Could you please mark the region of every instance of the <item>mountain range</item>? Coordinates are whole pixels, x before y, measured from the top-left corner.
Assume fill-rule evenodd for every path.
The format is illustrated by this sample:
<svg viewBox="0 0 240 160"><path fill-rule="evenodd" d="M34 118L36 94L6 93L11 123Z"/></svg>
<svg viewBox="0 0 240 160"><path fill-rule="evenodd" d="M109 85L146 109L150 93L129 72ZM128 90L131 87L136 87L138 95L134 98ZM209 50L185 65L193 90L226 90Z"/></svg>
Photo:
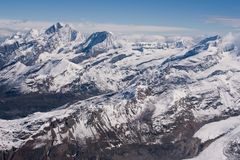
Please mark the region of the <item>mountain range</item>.
<svg viewBox="0 0 240 160"><path fill-rule="evenodd" d="M57 23L44 30L33 29L25 33L17 33L10 37L3 39L0 44L0 160L73 160L77 159L128 160L179 160L183 159L206 160L233 160L240 159L240 36L231 34L223 36L218 35L201 38L201 40L189 37L164 37L152 40L146 39L135 40L130 36L121 36L105 31L88 34L82 33L65 24Z"/></svg>

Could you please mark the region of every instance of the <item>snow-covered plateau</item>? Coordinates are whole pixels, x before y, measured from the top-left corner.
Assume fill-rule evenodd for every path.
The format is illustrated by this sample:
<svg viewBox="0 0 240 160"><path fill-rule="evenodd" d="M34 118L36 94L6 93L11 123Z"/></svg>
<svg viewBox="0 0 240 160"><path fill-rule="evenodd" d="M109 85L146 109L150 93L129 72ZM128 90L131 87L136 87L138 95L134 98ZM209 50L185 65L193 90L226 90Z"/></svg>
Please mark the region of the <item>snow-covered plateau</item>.
<svg viewBox="0 0 240 160"><path fill-rule="evenodd" d="M88 34L77 31L67 24L57 23L46 29L38 30L33 29L25 33L17 33L0 42L0 160L73 160L77 159L128 160L179 160L183 159L206 160L240 160L240 35L230 33L224 36L211 36L202 38L180 37L154 37L154 40L148 38L118 35L105 31Z"/></svg>

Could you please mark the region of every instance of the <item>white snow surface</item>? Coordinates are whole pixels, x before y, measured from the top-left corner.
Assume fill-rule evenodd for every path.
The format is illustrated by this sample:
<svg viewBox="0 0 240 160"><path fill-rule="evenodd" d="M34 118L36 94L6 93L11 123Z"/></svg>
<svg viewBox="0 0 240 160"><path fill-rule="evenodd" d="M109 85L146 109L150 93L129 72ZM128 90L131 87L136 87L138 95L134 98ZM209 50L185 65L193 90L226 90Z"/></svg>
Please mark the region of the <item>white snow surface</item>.
<svg viewBox="0 0 240 160"><path fill-rule="evenodd" d="M231 117L225 120L223 120L216 122L210 123L205 125L199 130L195 133L194 137L200 138L202 142L206 142L207 140L211 140L217 138L219 138L214 141L196 157L191 159L192 160L207 160L205 159L214 160L226 160L231 159L231 155L230 156L226 154L226 150L228 149L229 145L229 143L235 142L239 142L240 134L240 116L236 116L238 117ZM235 159L233 156L232 158Z"/></svg>

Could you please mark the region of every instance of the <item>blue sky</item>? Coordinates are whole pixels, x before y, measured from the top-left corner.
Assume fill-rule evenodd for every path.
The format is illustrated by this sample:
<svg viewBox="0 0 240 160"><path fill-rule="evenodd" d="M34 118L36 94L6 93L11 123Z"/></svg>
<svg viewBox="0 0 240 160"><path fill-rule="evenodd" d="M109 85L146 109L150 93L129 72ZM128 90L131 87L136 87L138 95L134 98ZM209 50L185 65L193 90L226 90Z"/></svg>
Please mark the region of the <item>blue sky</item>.
<svg viewBox="0 0 240 160"><path fill-rule="evenodd" d="M178 27L200 31L211 32L221 32L238 31L240 27L240 0L163 0L88 0L41 0L37 1L31 0L9 0L7 1L1 2L0 9L0 19L28 20L31 21L48 21L55 22L59 21L78 22L93 22L97 24L137 25L150 26L165 26Z"/></svg>

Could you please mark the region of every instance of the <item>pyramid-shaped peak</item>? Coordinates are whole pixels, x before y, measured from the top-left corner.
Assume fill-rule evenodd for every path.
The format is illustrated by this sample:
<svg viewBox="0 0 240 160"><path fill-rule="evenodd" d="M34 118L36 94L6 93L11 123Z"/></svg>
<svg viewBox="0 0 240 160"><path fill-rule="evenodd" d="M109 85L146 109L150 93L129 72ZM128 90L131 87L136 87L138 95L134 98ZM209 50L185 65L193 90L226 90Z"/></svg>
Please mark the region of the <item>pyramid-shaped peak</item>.
<svg viewBox="0 0 240 160"><path fill-rule="evenodd" d="M63 27L65 25L59 22L58 22L55 24L56 28L60 28L59 29Z"/></svg>
<svg viewBox="0 0 240 160"><path fill-rule="evenodd" d="M99 43L103 42L105 40L111 36L113 35L111 33L106 31L101 31L103 32L96 32L90 35L90 36L87 41L89 41Z"/></svg>
<svg viewBox="0 0 240 160"><path fill-rule="evenodd" d="M57 23L51 26L47 29L46 29L45 33L48 34L52 34L58 31L59 31L59 29L63 28L64 25L62 23L58 22Z"/></svg>

